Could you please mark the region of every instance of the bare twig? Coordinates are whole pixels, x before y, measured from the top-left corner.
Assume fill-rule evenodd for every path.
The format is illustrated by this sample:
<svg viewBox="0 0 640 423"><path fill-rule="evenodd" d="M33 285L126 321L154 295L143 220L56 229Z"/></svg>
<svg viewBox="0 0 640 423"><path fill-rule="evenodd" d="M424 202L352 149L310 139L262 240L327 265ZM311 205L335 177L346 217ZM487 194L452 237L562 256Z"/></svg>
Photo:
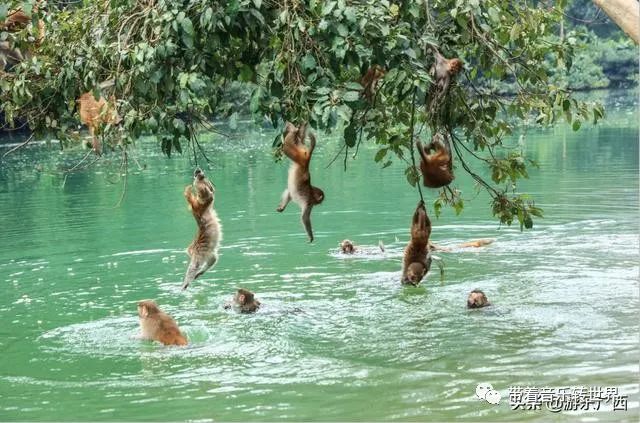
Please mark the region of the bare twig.
<svg viewBox="0 0 640 423"><path fill-rule="evenodd" d="M31 134L27 139L27 140L15 146L3 154L2 159L3 159L8 155L13 152L25 146L34 138L34 134Z"/></svg>

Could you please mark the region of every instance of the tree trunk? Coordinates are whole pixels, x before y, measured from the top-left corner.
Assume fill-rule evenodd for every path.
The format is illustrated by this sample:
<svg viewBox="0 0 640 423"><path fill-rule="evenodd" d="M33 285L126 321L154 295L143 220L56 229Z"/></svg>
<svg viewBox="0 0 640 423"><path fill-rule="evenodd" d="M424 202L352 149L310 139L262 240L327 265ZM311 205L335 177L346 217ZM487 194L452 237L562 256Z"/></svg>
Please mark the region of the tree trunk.
<svg viewBox="0 0 640 423"><path fill-rule="evenodd" d="M640 43L640 5L637 0L593 0L594 4L602 9L622 30L634 40L636 44Z"/></svg>

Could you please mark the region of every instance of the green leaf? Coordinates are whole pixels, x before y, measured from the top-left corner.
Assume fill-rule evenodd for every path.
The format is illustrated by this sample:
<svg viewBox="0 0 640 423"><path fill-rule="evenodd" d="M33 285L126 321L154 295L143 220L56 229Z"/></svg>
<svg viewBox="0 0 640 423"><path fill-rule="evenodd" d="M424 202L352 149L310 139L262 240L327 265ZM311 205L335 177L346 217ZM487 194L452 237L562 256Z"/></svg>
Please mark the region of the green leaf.
<svg viewBox="0 0 640 423"><path fill-rule="evenodd" d="M313 70L316 66L316 61L313 55L309 53L308 53L302 58L301 63L302 69L307 70Z"/></svg>
<svg viewBox="0 0 640 423"><path fill-rule="evenodd" d="M358 101L361 97L360 93L356 91L345 91L342 95L341 99L345 102L353 102Z"/></svg>
<svg viewBox="0 0 640 423"><path fill-rule="evenodd" d="M322 10L322 15L325 16L329 15L333 10L337 3L336 1L328 1L324 6Z"/></svg>
<svg viewBox="0 0 640 423"><path fill-rule="evenodd" d="M374 158L375 162L379 162L383 160L387 153L388 152L388 148L381 148L376 154Z"/></svg>
<svg viewBox="0 0 640 423"><path fill-rule="evenodd" d="M8 13L8 4L3 3L1 4L0 5L0 21L4 21L7 17Z"/></svg>
<svg viewBox="0 0 640 423"><path fill-rule="evenodd" d="M581 121L579 119L575 119L572 125L573 132L574 131L578 131L580 129L581 125Z"/></svg>
<svg viewBox="0 0 640 423"><path fill-rule="evenodd" d="M353 121L350 125L345 128L344 133L345 144L349 147L353 147L356 145L357 137L357 132L355 128Z"/></svg>

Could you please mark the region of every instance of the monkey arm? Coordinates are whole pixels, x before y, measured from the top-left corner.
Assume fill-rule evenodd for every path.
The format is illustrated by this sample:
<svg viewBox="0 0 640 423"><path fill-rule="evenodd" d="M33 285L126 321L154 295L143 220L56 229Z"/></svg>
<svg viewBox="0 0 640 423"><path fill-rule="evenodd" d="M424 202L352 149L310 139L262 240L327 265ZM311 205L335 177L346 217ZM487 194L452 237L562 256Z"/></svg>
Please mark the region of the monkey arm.
<svg viewBox="0 0 640 423"><path fill-rule="evenodd" d="M313 205L308 204L306 205L305 205L302 211L302 222L304 226L309 238L309 242L313 242L314 238L311 223L311 213Z"/></svg>
<svg viewBox="0 0 640 423"><path fill-rule="evenodd" d="M184 194L186 200L189 205L193 208L197 208L197 197L192 194L192 187L193 186L189 185L185 187Z"/></svg>
<svg viewBox="0 0 640 423"><path fill-rule="evenodd" d="M288 189L284 189L282 196L281 201L276 210L279 212L283 212L286 207L291 200L291 197Z"/></svg>
<svg viewBox="0 0 640 423"><path fill-rule="evenodd" d="M286 156L296 163L303 166L307 163L308 159L309 153L306 148L303 147L296 144L292 141L285 139L285 141L283 144L283 151Z"/></svg>
<svg viewBox="0 0 640 423"><path fill-rule="evenodd" d="M309 133L310 144L308 153L309 159L310 160L316 145L316 138L314 134L313 133Z"/></svg>

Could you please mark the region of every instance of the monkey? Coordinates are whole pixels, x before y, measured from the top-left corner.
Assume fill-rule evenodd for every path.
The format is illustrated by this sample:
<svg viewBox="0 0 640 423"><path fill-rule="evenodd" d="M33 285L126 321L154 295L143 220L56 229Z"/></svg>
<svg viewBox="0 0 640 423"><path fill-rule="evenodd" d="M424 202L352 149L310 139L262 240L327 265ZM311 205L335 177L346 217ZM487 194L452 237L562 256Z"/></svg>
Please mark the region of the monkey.
<svg viewBox="0 0 640 423"><path fill-rule="evenodd" d="M489 245L495 241L488 239L478 239L480 240L467 241L456 246L459 248L479 248L484 246ZM451 252L452 248L439 245L435 244L430 241L429 246L430 251L436 251Z"/></svg>
<svg viewBox="0 0 640 423"><path fill-rule="evenodd" d="M420 166L423 177L423 185L430 188L440 188L449 184L453 181L454 177L452 166L452 155L449 141L445 135L437 133L434 134L430 143L424 147L419 140L417 143L417 148L421 158Z"/></svg>
<svg viewBox="0 0 640 423"><path fill-rule="evenodd" d="M304 144L304 140L306 136L306 123L302 125L298 128L289 122L287 122L284 133L283 150L284 154L291 159L292 163L289 169L287 187L282 194L281 201L276 210L279 212L283 212L290 201L292 200L300 206L302 214L301 215L302 222L308 236L309 242L313 242L314 238L311 223L311 212L313 207L322 203L324 199L324 193L321 189L311 185L311 180L309 166L316 143L316 139L313 133L309 133L310 143L308 150Z"/></svg>
<svg viewBox="0 0 640 423"><path fill-rule="evenodd" d="M359 250L356 246L351 240L346 239L340 242L340 249L341 253L346 254L353 254L359 251ZM385 248L383 242L380 240L378 244L378 248L381 250L379 251L383 253L385 252Z"/></svg>
<svg viewBox="0 0 640 423"><path fill-rule="evenodd" d="M471 247L477 248L489 245L494 241L490 239L478 239L480 240L475 240L466 242L459 245L460 248L464 248Z"/></svg>
<svg viewBox="0 0 640 423"><path fill-rule="evenodd" d="M377 65L373 65L366 71L365 75L361 77L360 83L363 87L362 96L369 102L373 102L377 89L378 81L383 78L386 72L381 66Z"/></svg>
<svg viewBox="0 0 640 423"><path fill-rule="evenodd" d="M241 288L237 290L232 301L224 305L224 309L236 308L242 313L252 313L257 311L261 304L254 296L254 292Z"/></svg>
<svg viewBox="0 0 640 423"><path fill-rule="evenodd" d="M452 250L451 248L438 245L433 243L434 242L429 241L429 251L436 251L451 252Z"/></svg>
<svg viewBox="0 0 640 423"><path fill-rule="evenodd" d="M491 304L482 290L477 289L473 289L469 294L467 301L467 308L480 308L492 305Z"/></svg>
<svg viewBox="0 0 640 423"><path fill-rule="evenodd" d="M102 144L96 134L101 125L106 124L110 124L115 125L119 124L122 120L117 112L115 104L115 99L112 95L108 103L102 96L96 100L92 92L84 92L76 101L79 105L79 113L81 122L88 127L92 140L92 148L95 154L99 156L102 154Z"/></svg>
<svg viewBox="0 0 640 423"><path fill-rule="evenodd" d="M8 70L17 64L32 57L32 53L31 48L23 52L18 47L13 47L9 41L0 41L0 72ZM10 33L19 31L30 25L32 21L31 17L26 15L21 8L10 10L4 22L0 23L0 31L5 31ZM45 37L45 30L44 21L40 19L37 23L38 31L38 37L34 42L35 48L40 46ZM33 7L33 12L37 13L39 4L35 3Z"/></svg>
<svg viewBox="0 0 640 423"><path fill-rule="evenodd" d="M435 83L431 90L428 109L431 115L435 114L436 108L447 93L451 83L455 77L463 68L463 62L458 58L448 59L441 55L437 48L432 47L435 61L430 70L430 73Z"/></svg>
<svg viewBox="0 0 640 423"><path fill-rule="evenodd" d="M204 273L217 262L219 245L222 239L222 227L216 212L213 208L215 190L213 185L206 177L202 170L195 169L193 184L185 186L184 195L198 226L197 233L187 251L190 257L190 263L184 277L182 289L186 290L190 283Z"/></svg>
<svg viewBox="0 0 640 423"><path fill-rule="evenodd" d="M340 244L340 248L342 253L345 254L351 254L355 253L356 249L356 248L352 241L345 239Z"/></svg>
<svg viewBox="0 0 640 423"><path fill-rule="evenodd" d="M411 230L411 238L405 249L404 253L402 277L402 283L417 286L430 269L432 260L429 248L429 239L431 232L431 223L429 218L423 201L421 200L418 204L413 216Z"/></svg>
<svg viewBox="0 0 640 423"><path fill-rule="evenodd" d="M137 338L142 339L157 341L167 345L187 345L187 339L180 331L175 321L168 315L159 309L158 305L152 300L144 300L137 303L138 311L140 322L141 333Z"/></svg>

